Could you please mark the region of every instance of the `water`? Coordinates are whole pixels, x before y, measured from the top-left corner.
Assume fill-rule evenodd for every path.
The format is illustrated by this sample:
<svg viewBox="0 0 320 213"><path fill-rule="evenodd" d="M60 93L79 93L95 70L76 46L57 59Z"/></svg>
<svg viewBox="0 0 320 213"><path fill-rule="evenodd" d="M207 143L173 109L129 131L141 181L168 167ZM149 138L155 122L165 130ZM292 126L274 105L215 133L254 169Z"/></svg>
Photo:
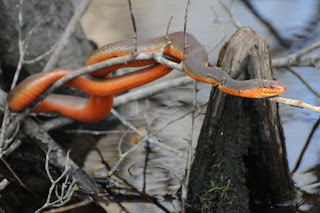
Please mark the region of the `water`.
<svg viewBox="0 0 320 213"><path fill-rule="evenodd" d="M280 53L286 55L293 51L298 47L312 43L320 34L314 34L311 41L307 40L302 41L297 36L308 35L305 30L318 12L318 2L314 0L258 0L253 4L265 19L269 20L285 39L296 41L293 49ZM189 112L192 102L192 86L168 90L147 101L135 102L121 109L127 111L126 118L139 127L144 127L151 132L160 128L175 117L182 116ZM132 38L132 27L127 5L127 1L101 0L92 1L92 5L82 23L88 36L100 46L114 41ZM232 23L232 19L218 1L206 0L200 1L191 1L187 29L198 38L201 43L209 50L217 44L222 38L226 39L237 30ZM186 0L137 0L133 2L138 32L138 37L152 37L164 35L170 18L174 16L170 28L170 32L183 30L184 16ZM157 194L163 196L167 194L175 194L179 187L179 179L182 175L185 159L155 147L149 157L146 182L147 186L146 191L151 194ZM304 144L319 114L304 109L300 109L280 104L280 111L286 138L289 165L290 169L293 169ZM319 163L320 138L320 131L317 131L305 155L298 171L294 176L297 185L313 193L317 184L312 184L316 179L315 175L304 172L314 167ZM167 127L157 135L157 139L181 151L185 151L190 129L190 114L184 118ZM284 69L275 73L276 77L287 85L288 90L282 97L300 99L311 104L319 105L319 99L312 94L297 78ZM142 146L138 151L128 157L122 164L120 174L141 190L142 187L145 157L145 150ZM244 26L250 26L270 40L271 49L281 49L280 45L270 33L242 4L237 1L234 8L234 18ZM103 154L113 165L117 159L117 145L119 141L119 135L110 135L101 139L98 145L102 150L108 150ZM85 168L90 171L92 175L104 176L107 172L93 152L88 158ZM316 69L308 68L297 69L316 90L320 92L320 74ZM203 106L208 99L211 86L199 83L198 103ZM157 208L148 204L139 204L130 212L155 212ZM195 122L194 137L196 142L204 115L205 107L204 105L201 112ZM211 63L215 63L220 45L209 55ZM124 145L124 151L132 146L129 135ZM227 7L231 5L230 1L224 1ZM308 210L311 206L305 206L301 209ZM168 78L180 73L172 73ZM180 209L177 207L173 207L169 205L171 209Z"/></svg>

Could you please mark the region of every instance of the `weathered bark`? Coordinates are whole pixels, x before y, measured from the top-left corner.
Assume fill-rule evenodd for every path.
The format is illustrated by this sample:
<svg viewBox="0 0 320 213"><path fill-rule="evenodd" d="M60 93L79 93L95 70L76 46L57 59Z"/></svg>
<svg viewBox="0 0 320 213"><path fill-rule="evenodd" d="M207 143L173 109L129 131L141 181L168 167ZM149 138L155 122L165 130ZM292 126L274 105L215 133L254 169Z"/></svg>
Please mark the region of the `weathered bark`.
<svg viewBox="0 0 320 213"><path fill-rule="evenodd" d="M288 169L283 133L278 112L278 105L266 99L250 99L231 96L221 93L217 88L213 87L206 115L199 139L195 159L192 167L188 198L189 212L250 212L250 205L257 201L264 203L277 203L289 198L294 194L293 184ZM249 79L254 78L273 79L268 46L268 41L250 28L246 27L238 30L223 47L220 52L218 64L232 76L238 79Z"/></svg>

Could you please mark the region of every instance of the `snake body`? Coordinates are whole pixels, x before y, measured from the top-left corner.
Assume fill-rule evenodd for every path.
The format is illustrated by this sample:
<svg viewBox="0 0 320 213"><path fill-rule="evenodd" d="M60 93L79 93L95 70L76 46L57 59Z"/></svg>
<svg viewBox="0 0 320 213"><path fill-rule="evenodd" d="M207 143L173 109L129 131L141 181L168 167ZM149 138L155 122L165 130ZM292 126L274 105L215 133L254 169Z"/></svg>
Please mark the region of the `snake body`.
<svg viewBox="0 0 320 213"><path fill-rule="evenodd" d="M109 67L93 73L90 75L85 75L70 81L67 85L83 91L90 95L89 99L82 98L74 96L51 94L38 105L33 112L57 112L71 118L82 121L95 121L103 119L111 110L113 103L113 95L123 92L142 85L157 79L169 73L172 69L164 65L158 64L153 60L137 60L127 64L123 64ZM285 92L286 88L282 83L277 81L256 79L240 81L232 79L226 72L217 67L208 67L208 55L206 50L197 40L194 36L188 33L177 32L165 36L149 39L142 39L137 41L138 52L150 52L158 50L164 47L169 42L171 43L164 49L164 54L172 56L183 61L184 71L191 77L197 80L217 85L221 91L232 95L251 98L259 98L275 96ZM19 111L25 108L31 103L47 88L60 78L68 74L73 71L62 69L58 69L47 72L34 74L25 79L10 92L7 99L11 109L15 111ZM133 40L126 40L112 43L104 46L92 52L87 61L87 65L94 64L112 58L132 54L134 47ZM111 78L111 72L122 67L139 67L153 64L155 65L124 75ZM185 39L187 48L185 50Z"/></svg>

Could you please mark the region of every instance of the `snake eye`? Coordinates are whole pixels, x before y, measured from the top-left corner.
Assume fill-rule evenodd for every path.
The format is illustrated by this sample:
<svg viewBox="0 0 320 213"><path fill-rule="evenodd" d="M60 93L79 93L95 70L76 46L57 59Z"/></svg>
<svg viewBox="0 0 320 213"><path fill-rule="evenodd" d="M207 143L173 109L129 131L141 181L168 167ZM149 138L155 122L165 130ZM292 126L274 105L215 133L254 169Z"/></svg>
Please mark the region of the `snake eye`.
<svg viewBox="0 0 320 213"><path fill-rule="evenodd" d="M268 87L270 87L270 89L274 89L274 85L272 84Z"/></svg>

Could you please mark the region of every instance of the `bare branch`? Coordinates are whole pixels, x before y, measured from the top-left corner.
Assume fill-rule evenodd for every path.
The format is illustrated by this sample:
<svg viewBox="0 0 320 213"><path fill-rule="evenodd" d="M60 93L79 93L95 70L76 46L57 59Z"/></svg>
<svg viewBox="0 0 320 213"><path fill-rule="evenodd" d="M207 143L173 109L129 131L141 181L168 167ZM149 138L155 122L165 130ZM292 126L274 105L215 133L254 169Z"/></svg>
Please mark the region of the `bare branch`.
<svg viewBox="0 0 320 213"><path fill-rule="evenodd" d="M93 201L89 199L86 199L86 200L76 203L66 206L54 209L53 209L46 211L42 212L45 213L55 213L64 212L75 209L80 207L85 206L91 203Z"/></svg>
<svg viewBox="0 0 320 213"><path fill-rule="evenodd" d="M124 185L128 186L133 192L138 194L143 198L151 202L157 206L165 212L170 212L164 206L159 203L158 199L140 191L134 186L131 184L125 179L121 177L116 174L113 174L113 177L115 177L117 182L118 181L124 183ZM103 164L105 165L108 170L110 170L110 166L109 166L108 162L106 162L103 156L100 151L100 150L95 147L95 151L97 152L101 159ZM123 208L120 203L117 204L119 204L121 208ZM127 212L126 210L125 212Z"/></svg>
<svg viewBox="0 0 320 213"><path fill-rule="evenodd" d="M284 39L282 37L271 23L260 16L256 9L254 8L250 2L250 0L242 0L247 7L256 17L259 20L264 24L266 25L266 26L270 31L283 46L288 47L290 46L290 43Z"/></svg>
<svg viewBox="0 0 320 213"><path fill-rule="evenodd" d="M11 167L7 161L3 158L1 158L0 157L1 161L10 172L16 180L17 180L21 187L22 187L26 190L32 194L34 193L31 191L30 190L22 181L19 177Z"/></svg>
<svg viewBox="0 0 320 213"><path fill-rule="evenodd" d="M24 47L24 42L22 39L22 34L21 30L22 22L22 10L23 0L20 0L19 7L19 11L18 18L19 22L18 35L19 57L19 60L14 78L11 87L12 90L15 86L21 69L24 63L28 64L36 62L40 60L51 52L51 50L41 55L34 59L26 61L24 59L25 52ZM67 39L73 31L79 19L83 13L86 9L90 1L91 0L85 0L81 2L79 7L70 21L67 28L64 33L62 37L58 43L58 46L55 51L51 58L53 62L58 60L57 56L58 56L63 48L65 43L66 43ZM4 142L6 138L10 137L15 132L17 127L19 123L32 109L30 108L25 110L24 113L20 113L16 118L13 123L9 124L8 130L7 128L9 113L9 108L6 104L5 111L4 118L3 118L0 136L0 155L2 154L2 150L6 148ZM46 65L51 66L50 64Z"/></svg>
<svg viewBox="0 0 320 213"><path fill-rule="evenodd" d="M168 43L169 40L168 39L169 30L171 23L171 22L173 18L173 16L171 16L167 26L166 35L166 42Z"/></svg>
<svg viewBox="0 0 320 213"><path fill-rule="evenodd" d="M122 135L119 142L118 147L119 156L121 156L123 154L121 148L123 142L125 137L129 131L129 129L125 131Z"/></svg>
<svg viewBox="0 0 320 213"><path fill-rule="evenodd" d="M187 158L186 168L185 170L184 181L182 185L181 204L181 212L184 213L186 212L186 203L188 192L188 186L190 174L191 165L192 153L192 138L191 138L188 143ZM187 3L185 11L184 22L184 48L183 59L185 59L186 55L186 50L188 47L186 39L187 20L190 2L190 0L187 0ZM193 129L193 124L194 120L193 117L194 113L194 109L193 107L192 114L192 125L191 129ZM194 86L196 91L196 83L194 80ZM193 137L193 131L191 131L191 133L190 137ZM192 106L195 106L195 101L194 99L194 105ZM196 94L195 97L196 99Z"/></svg>
<svg viewBox="0 0 320 213"><path fill-rule="evenodd" d="M48 133L41 128L32 118L27 118L22 121L26 124L22 126L24 133L30 137L34 138L34 141L38 143L38 145L42 147L43 150L48 150L51 146L51 163L60 169L64 171L67 159L64 152L60 146L52 139ZM77 165L69 158L69 165L71 166L72 174L72 178L76 180L82 188L86 189L93 193L93 194L98 193L102 191L85 172L80 169L78 165ZM0 103L2 106L5 105L6 95L4 91L0 89ZM13 145L20 144L18 139L17 141L19 143L13 143ZM99 202L108 202L103 200L102 200ZM9 147L12 148L12 146Z"/></svg>
<svg viewBox="0 0 320 213"><path fill-rule="evenodd" d="M24 59L25 52L24 51L23 45L24 47L24 42L22 39L22 14L23 0L20 0L19 6L19 10L18 21L19 19L18 27L19 25L18 32L18 39L19 55L19 59L15 74L11 85L10 89L13 89L16 85L23 63Z"/></svg>
<svg viewBox="0 0 320 213"><path fill-rule="evenodd" d="M226 37L226 33L224 32L223 32L223 36L221 38L213 47L208 50L208 54L212 52L214 50L224 41ZM221 29L224 30L224 29L221 25Z"/></svg>
<svg viewBox="0 0 320 213"><path fill-rule="evenodd" d="M59 118L55 118L48 121L42 124L41 126L45 131L49 131L53 129L59 128L61 127L72 123L75 122L73 119L66 117L57 117Z"/></svg>
<svg viewBox="0 0 320 213"><path fill-rule="evenodd" d="M184 157L185 155L184 153L176 149L169 147L164 144L157 141L151 138L152 136L162 130L160 128L160 130L153 133L149 135L146 135L140 131L129 122L123 119L120 115L116 110L112 109L111 112L111 113L119 119L124 125L128 127L136 133L142 137L143 137L143 139L142 141L147 141L151 144L155 145L166 150L176 154L181 157ZM138 144L142 142L140 141L140 142Z"/></svg>
<svg viewBox="0 0 320 213"><path fill-rule="evenodd" d="M167 66L173 69L175 69L179 71L184 71L183 65L183 62L182 62L179 64L178 64L163 57L163 53L165 50L171 43L169 40L162 48L155 52L154 51L153 58L154 60L159 63Z"/></svg>
<svg viewBox="0 0 320 213"><path fill-rule="evenodd" d="M134 12L131 0L128 0L129 7L130 11L130 14L132 22L134 33L134 38L133 36L134 40L133 39L134 43L134 47L133 54L132 52L133 58L137 53L138 55L137 39L137 32L136 23L135 21Z"/></svg>
<svg viewBox="0 0 320 213"><path fill-rule="evenodd" d="M98 130L94 130L78 129L74 129L72 130L67 130L63 132L67 133L71 133L86 134L90 134L98 136L100 135L113 134L123 134L127 132L130 133L134 132L133 131L127 130L128 131L118 130L101 130L103 131Z"/></svg>
<svg viewBox="0 0 320 213"><path fill-rule="evenodd" d="M22 141L20 139L16 139L11 143L9 144L7 149L4 150L2 154L4 157L8 156L12 153L18 148L22 145ZM13 137L15 137L14 135Z"/></svg>
<svg viewBox="0 0 320 213"><path fill-rule="evenodd" d="M319 97L320 97L320 93L316 91L316 90L311 87L311 86L296 70L291 67L287 67L288 70L296 76L297 76L302 83L305 84L306 87L315 95Z"/></svg>
<svg viewBox="0 0 320 213"><path fill-rule="evenodd" d="M311 55L305 56L306 55L310 53L314 50L319 48L320 46L320 41L318 41L309 46L306 47L296 52L285 57L275 58L272 61L272 66L276 68L282 67L293 66L306 66L319 67L320 55L319 53L315 53Z"/></svg>
<svg viewBox="0 0 320 213"><path fill-rule="evenodd" d="M210 54L213 50L217 48L217 46L223 42L225 40L226 34L225 30L223 26L220 22L218 18L218 15L217 15L215 10L214 7L210 7L214 16L214 22L219 24L219 27L223 33L223 34L221 38L213 47L208 50L208 54Z"/></svg>
<svg viewBox="0 0 320 213"><path fill-rule="evenodd" d="M307 149L316 130L320 124L320 117L314 125L312 129L304 146L301 152L294 168L292 172L291 172L292 174L296 172L296 171L299 167L305 152Z"/></svg>
<svg viewBox="0 0 320 213"><path fill-rule="evenodd" d="M114 107L122 105L129 102L147 98L158 93L163 91L163 90L175 87L182 86L192 83L194 81L188 76L182 76L184 77L180 77L166 81L161 82L153 85L149 87L148 88L147 90L143 88L115 97L114 102Z"/></svg>
<svg viewBox="0 0 320 213"><path fill-rule="evenodd" d="M320 47L320 41L316 42L312 44L311 45L301 49L297 52L296 53L291 55L291 58L292 56L293 60L300 59L302 56L307 54Z"/></svg>
<svg viewBox="0 0 320 213"><path fill-rule="evenodd" d="M75 180L72 180L70 184L68 186L69 175L67 175L67 171L68 172L70 168L69 161L69 155L70 151L67 152L65 169L64 170L60 176L59 176L55 181L51 175L49 168L49 162L51 149L49 146L49 149L46 155L45 168L45 169L50 180L52 184L50 187L46 202L45 203L45 204L40 208L35 212L40 212L44 209L50 207L57 207L65 205L71 199L74 192L74 189L76 182ZM59 194L57 190L58 190L57 185L64 177L66 179L65 180L61 188L61 193ZM55 190L55 194L58 200L52 201L52 195L54 190Z"/></svg>
<svg viewBox="0 0 320 213"><path fill-rule="evenodd" d="M146 150L145 155L144 167L143 172L143 185L142 192L145 193L146 193L146 184L147 172L149 157L151 149L149 144L150 143L146 142L145 149Z"/></svg>
<svg viewBox="0 0 320 213"><path fill-rule="evenodd" d="M19 55L19 59L17 67L15 73L10 89L13 89L16 85L23 64L25 52L23 46L24 46L24 42L22 40L22 14L23 0L20 0L19 5L18 24L18 39ZM9 120L10 112L9 107L7 102L4 107L4 116L2 122L0 137L0 157L2 157L3 151L6 148L5 139L10 137L6 137L7 127ZM16 127L18 126L17 124Z"/></svg>
<svg viewBox="0 0 320 213"><path fill-rule="evenodd" d="M121 138L118 145L119 159L113 168L109 171L108 176L110 176L114 174L118 169L120 165L127 156L139 148L143 143L139 143L135 145L127 151L124 153L122 153L121 148L121 146L123 142L124 138L127 133L124 133Z"/></svg>
<svg viewBox="0 0 320 213"><path fill-rule="evenodd" d="M23 63L26 64L32 64L37 62L41 60L52 53L54 51L55 47L55 45L53 45L49 50L37 57L33 59L28 60L24 60Z"/></svg>
<svg viewBox="0 0 320 213"><path fill-rule="evenodd" d="M187 157L186 165L185 169L184 180L182 184L182 191L181 198L182 208L182 212L186 213L186 205L188 193L188 189L190 178L191 168L193 157L193 150L192 146L193 140L194 124L196 108L197 92L197 81L194 80L194 84L193 97L194 95L193 102L193 107L191 117L191 122L189 136L188 142Z"/></svg>
<svg viewBox="0 0 320 213"><path fill-rule="evenodd" d="M287 98L279 97L272 97L274 98L269 98L269 100L284 104L301 108L303 108L316 112L320 112L320 107L318 106L311 105L304 102L300 100L291 99Z"/></svg>
<svg viewBox="0 0 320 213"><path fill-rule="evenodd" d="M186 49L188 48L186 38L187 22L189 8L190 2L190 0L187 0L187 3L185 11L184 22L184 46L183 59L184 61L185 57Z"/></svg>
<svg viewBox="0 0 320 213"><path fill-rule="evenodd" d="M230 9L220 0L219 1L220 5L222 6L227 13L231 19L233 24L236 28L238 28L242 27L242 24L237 20L235 18L232 13L232 11L234 7L234 0L232 1L231 5L231 9Z"/></svg>
<svg viewBox="0 0 320 213"><path fill-rule="evenodd" d="M135 128L132 124L125 120L121 118L119 114L114 110L112 108L112 113L125 125L136 132L136 133L142 137L144 138L124 153L122 153L120 148L118 146L120 157L116 164L110 171L108 175L110 176L114 174L114 173L125 158L131 153L138 149L143 143L147 141L151 144L156 145L162 148L179 155L180 156L184 157L184 153L180 152L180 151L173 148L167 146L156 141L151 138L168 126L177 121L185 117L191 113L189 112L183 115L178 118L171 121L167 123L160 128L148 135L145 134Z"/></svg>
<svg viewBox="0 0 320 213"><path fill-rule="evenodd" d="M50 70L54 68L57 64L61 53L67 43L69 38L74 31L81 17L86 10L90 2L90 0L81 0L80 4L74 13L64 32L59 40L55 46L56 46L55 50L54 51L43 70L43 72L49 71Z"/></svg>

